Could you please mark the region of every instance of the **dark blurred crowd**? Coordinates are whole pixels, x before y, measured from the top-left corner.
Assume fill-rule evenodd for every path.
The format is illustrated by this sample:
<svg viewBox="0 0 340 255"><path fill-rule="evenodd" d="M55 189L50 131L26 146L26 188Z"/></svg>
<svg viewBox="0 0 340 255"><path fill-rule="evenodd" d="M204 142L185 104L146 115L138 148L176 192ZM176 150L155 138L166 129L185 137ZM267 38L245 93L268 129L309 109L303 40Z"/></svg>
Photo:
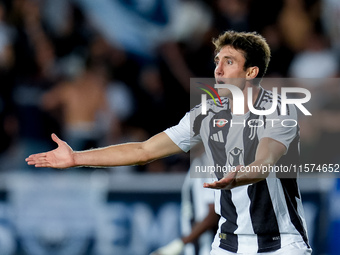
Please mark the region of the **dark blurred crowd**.
<svg viewBox="0 0 340 255"><path fill-rule="evenodd" d="M340 2L336 0L120 0L0 0L0 170L28 168L23 160L29 154L51 149L55 146L51 141L50 134L54 132L69 143L76 151L122 142L141 141L177 123L189 108L189 93L190 77L213 77L214 67L214 51L211 40L225 30L248 31L257 31L267 39L272 51L272 59L266 76L286 78L339 78L340 48ZM309 84L313 95L320 95L313 120L304 118L301 122L303 149L303 156L327 162L339 161L340 123L340 92L338 82L334 84ZM187 171L189 164L188 155L178 155L132 170L154 172Z"/></svg>

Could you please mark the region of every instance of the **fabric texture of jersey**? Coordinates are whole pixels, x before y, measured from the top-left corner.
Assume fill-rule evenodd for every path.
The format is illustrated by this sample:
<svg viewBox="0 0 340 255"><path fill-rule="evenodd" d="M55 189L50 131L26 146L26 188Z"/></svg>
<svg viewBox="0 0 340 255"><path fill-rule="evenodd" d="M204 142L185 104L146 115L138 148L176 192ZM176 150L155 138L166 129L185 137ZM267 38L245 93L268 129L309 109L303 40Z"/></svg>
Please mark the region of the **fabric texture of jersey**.
<svg viewBox="0 0 340 255"><path fill-rule="evenodd" d="M215 211L220 215L219 228L212 245L236 253L250 252L257 253L274 251L291 243L302 241L309 247L300 193L297 182L297 173L273 172L264 180L256 183L235 188L231 190L221 190L215 191ZM281 101L279 96L277 109L270 115L258 115L248 112L243 115L235 115L231 112L228 99L224 98L221 105L215 105L213 101L208 100L207 114L203 115L201 111L201 105L196 106L182 118L178 125L164 131L183 151L187 152L199 142L203 142L208 159L208 164L216 169L223 166L232 167L239 165L247 166L254 161L257 147L261 139L266 137L271 138L283 144L286 148L286 152L277 163L277 167L289 166L299 163L299 128L297 124L297 113L295 107L287 104L287 115L281 115ZM270 92L262 88L253 107L258 110L266 110L271 109L274 95ZM215 172L217 180L223 177L223 172Z"/></svg>

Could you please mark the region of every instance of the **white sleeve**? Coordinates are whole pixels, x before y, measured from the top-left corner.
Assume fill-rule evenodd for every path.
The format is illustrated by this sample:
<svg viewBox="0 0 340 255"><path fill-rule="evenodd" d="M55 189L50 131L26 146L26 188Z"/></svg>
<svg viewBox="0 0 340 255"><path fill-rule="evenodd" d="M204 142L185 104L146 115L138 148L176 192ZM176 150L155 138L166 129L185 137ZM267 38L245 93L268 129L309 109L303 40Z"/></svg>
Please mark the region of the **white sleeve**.
<svg viewBox="0 0 340 255"><path fill-rule="evenodd" d="M286 152L288 151L290 143L293 141L297 134L298 130L297 114L295 106L288 105L288 115L281 115L276 111L272 114L265 116L265 124L259 131L259 140L265 137L271 138L283 144L286 148Z"/></svg>
<svg viewBox="0 0 340 255"><path fill-rule="evenodd" d="M180 121L177 125L169 128L164 131L176 145L184 151L184 152L188 152L192 147L200 141L200 136L192 137L193 132L192 131L192 125L190 119L190 112L188 112Z"/></svg>

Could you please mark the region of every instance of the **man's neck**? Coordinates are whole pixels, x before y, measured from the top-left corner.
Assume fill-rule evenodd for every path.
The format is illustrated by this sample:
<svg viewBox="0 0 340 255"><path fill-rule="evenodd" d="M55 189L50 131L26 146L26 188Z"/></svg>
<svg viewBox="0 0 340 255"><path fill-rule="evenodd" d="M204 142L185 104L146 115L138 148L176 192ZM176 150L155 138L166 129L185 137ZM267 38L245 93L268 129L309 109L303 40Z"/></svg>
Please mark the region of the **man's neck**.
<svg viewBox="0 0 340 255"><path fill-rule="evenodd" d="M245 114L249 111L248 102L248 92L249 92L248 88L252 88L252 105L254 105L258 97L261 90L261 86L259 85L253 85L248 82L247 82L245 87L244 88L242 92L243 92L244 100L244 114ZM229 99L230 103L230 108L233 113L233 99Z"/></svg>

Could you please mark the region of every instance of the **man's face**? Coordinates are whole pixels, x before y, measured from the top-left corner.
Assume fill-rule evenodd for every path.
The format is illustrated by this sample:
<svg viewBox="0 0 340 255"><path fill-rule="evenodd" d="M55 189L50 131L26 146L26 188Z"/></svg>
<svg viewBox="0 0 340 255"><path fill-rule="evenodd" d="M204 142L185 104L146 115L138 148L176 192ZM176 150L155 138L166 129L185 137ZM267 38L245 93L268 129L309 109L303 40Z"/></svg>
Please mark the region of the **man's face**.
<svg viewBox="0 0 340 255"><path fill-rule="evenodd" d="M242 53L228 45L223 47L220 51L215 57L215 62L216 66L214 74L215 75L215 79L217 83L231 84L236 86L243 90L245 86L246 76L247 71L244 69L245 59ZM218 89L219 96L226 97L232 98L232 95L229 89L223 88L224 89Z"/></svg>

